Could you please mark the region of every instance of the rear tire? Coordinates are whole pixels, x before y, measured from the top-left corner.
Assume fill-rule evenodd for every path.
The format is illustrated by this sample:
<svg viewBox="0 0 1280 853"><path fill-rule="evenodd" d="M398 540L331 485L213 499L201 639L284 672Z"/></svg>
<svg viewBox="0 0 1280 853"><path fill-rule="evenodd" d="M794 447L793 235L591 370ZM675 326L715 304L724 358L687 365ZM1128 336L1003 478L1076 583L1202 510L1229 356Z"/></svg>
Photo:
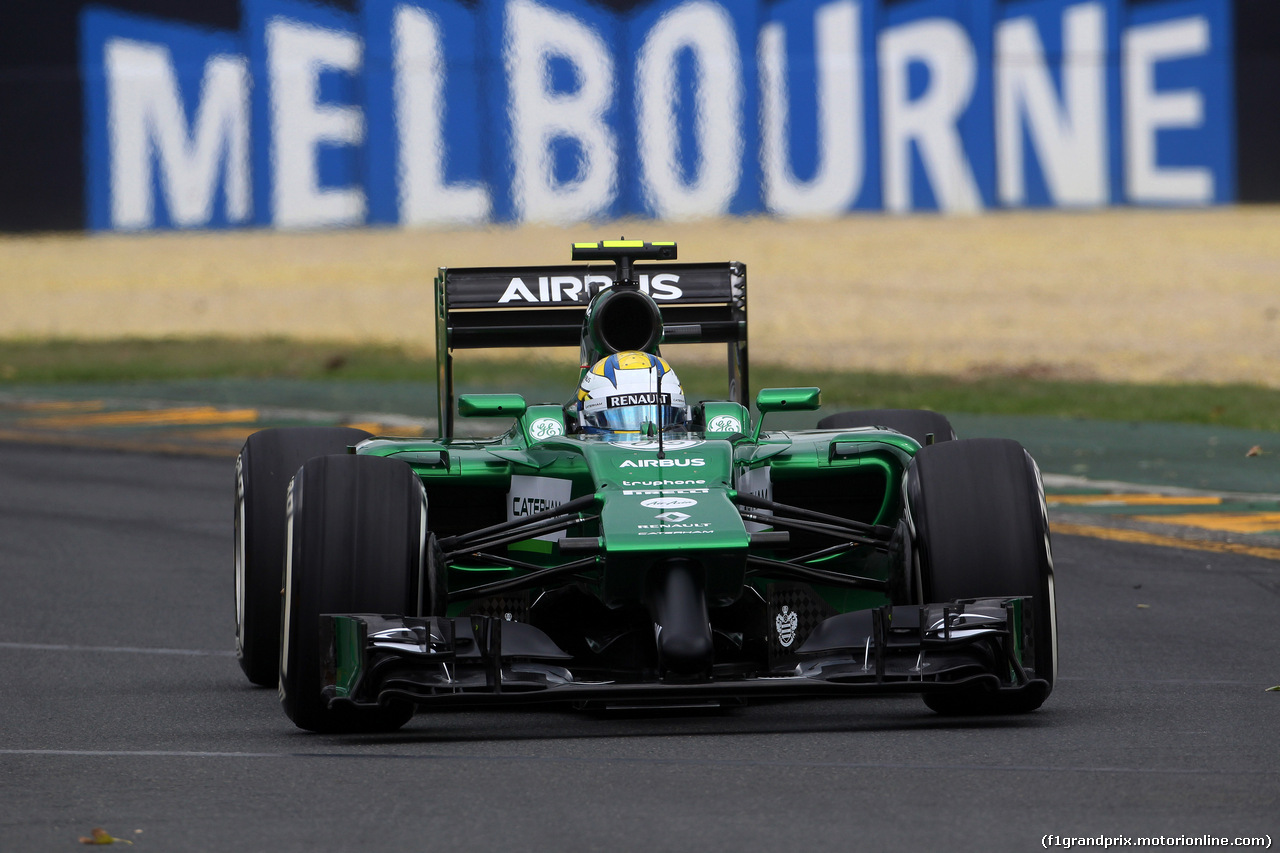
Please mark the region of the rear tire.
<svg viewBox="0 0 1280 853"><path fill-rule="evenodd" d="M377 457L348 455L312 458L296 473L289 495L289 560L286 565L286 590L279 678L281 701L286 713L299 728L323 732L394 731L413 716L413 705L404 701L376 708L330 707L322 691L322 650L319 635L320 613L420 615L419 589L427 544L425 489L410 467L402 462Z"/></svg>
<svg viewBox="0 0 1280 853"><path fill-rule="evenodd" d="M1036 710L1050 694L1056 673L1056 618L1050 537L1039 471L1029 454L1015 441L1003 439L970 439L923 447L912 461L906 478L907 499L915 534L915 550L922 604L960 599L1031 595L1032 642L1023 654L1023 665L1033 677L1048 682L1048 690L996 693L970 691L925 695L926 705L944 714L1013 714Z"/></svg>
<svg viewBox="0 0 1280 853"><path fill-rule="evenodd" d="M819 429L832 429L874 427L885 427L907 435L924 447L928 442L926 437L932 433L935 443L956 440L956 434L947 417L939 413L922 409L878 409L834 413L819 420L817 425Z"/></svg>
<svg viewBox="0 0 1280 853"><path fill-rule="evenodd" d="M250 435L237 458L234 509L234 549L236 624L236 649L241 668L252 683L262 686L275 686L279 671L281 609L286 530L285 507L290 479L299 467L312 457L343 452L348 447L370 437L364 430L337 427L266 429Z"/></svg>

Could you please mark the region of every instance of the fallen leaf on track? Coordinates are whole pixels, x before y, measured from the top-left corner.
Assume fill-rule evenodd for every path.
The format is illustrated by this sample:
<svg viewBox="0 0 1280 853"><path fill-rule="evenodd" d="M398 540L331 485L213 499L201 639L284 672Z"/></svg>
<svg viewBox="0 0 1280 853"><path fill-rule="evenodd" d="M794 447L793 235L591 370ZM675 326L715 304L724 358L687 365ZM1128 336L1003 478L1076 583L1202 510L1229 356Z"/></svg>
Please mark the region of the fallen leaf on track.
<svg viewBox="0 0 1280 853"><path fill-rule="evenodd" d="M131 840L113 837L105 829L99 828L94 828L88 837L80 837L78 842L88 845L109 845L117 843L134 844Z"/></svg>

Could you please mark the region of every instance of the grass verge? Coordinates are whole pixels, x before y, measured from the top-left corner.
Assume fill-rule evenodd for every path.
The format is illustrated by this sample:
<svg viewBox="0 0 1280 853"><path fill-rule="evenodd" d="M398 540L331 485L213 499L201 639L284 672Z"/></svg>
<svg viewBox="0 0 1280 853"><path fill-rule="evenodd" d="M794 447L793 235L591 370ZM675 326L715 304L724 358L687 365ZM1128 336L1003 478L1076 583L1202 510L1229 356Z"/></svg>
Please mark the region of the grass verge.
<svg viewBox="0 0 1280 853"><path fill-rule="evenodd" d="M1142 385L1060 380L1019 373L969 377L868 373L806 372L754 363L751 387L817 385L823 389L824 408L929 408L948 413L1048 416L1119 421L1195 423L1280 432L1280 390L1248 385ZM322 380L346 382L418 381L434 385L435 355L392 346L301 342L282 339L246 340L207 337L202 339L127 339L112 341L0 341L0 392L6 387L74 383L183 380L239 378ZM576 377L571 354L568 362L461 358L456 366L459 387L517 390L532 387L570 390ZM689 395L695 399L723 395L723 370L691 364L676 366Z"/></svg>

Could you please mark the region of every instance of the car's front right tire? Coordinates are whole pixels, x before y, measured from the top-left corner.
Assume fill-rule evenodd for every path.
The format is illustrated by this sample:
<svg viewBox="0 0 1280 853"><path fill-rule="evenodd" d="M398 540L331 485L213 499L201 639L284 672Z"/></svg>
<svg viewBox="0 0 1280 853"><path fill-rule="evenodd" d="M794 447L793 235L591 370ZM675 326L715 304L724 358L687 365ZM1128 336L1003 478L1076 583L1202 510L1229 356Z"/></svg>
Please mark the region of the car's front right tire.
<svg viewBox="0 0 1280 853"><path fill-rule="evenodd" d="M405 701L369 708L330 705L323 689L320 614L371 614L417 615L421 608L419 585L427 556L426 495L421 482L406 463L378 457L347 455L309 459L294 476L287 509L288 541L279 679L281 702L288 717L302 729L324 732L395 731L413 715L413 706Z"/></svg>
<svg viewBox="0 0 1280 853"><path fill-rule="evenodd" d="M291 478L300 466L311 457L341 453L371 435L360 429L337 427L298 427L260 430L249 436L237 457L233 520L236 653L242 670L252 683L262 686L274 686L278 680L283 571L285 559L286 495Z"/></svg>

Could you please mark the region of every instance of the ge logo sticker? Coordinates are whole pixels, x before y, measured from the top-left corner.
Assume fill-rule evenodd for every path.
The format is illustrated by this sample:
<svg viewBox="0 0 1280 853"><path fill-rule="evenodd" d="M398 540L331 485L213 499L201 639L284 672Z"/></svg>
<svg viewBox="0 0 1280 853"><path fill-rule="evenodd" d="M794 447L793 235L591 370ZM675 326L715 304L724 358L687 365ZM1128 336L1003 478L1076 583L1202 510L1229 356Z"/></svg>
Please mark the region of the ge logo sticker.
<svg viewBox="0 0 1280 853"><path fill-rule="evenodd" d="M707 432L726 432L728 433L741 431L741 423L739 419L730 415L720 415L715 417L707 424Z"/></svg>
<svg viewBox="0 0 1280 853"><path fill-rule="evenodd" d="M529 430L531 437L536 440L543 440L555 436L564 435L564 428L563 424L554 418L544 417L536 420L530 425Z"/></svg>

